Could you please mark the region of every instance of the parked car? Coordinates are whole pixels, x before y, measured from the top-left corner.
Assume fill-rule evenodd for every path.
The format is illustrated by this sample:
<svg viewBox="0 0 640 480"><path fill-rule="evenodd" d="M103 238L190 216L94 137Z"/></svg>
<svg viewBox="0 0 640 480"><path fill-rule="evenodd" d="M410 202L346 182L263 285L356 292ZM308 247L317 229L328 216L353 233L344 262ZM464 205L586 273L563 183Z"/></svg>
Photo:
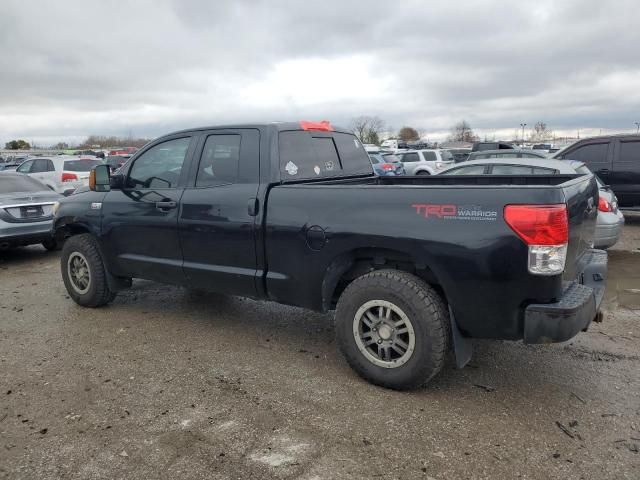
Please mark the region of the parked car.
<svg viewBox="0 0 640 480"><path fill-rule="evenodd" d="M634 134L621 135L599 136L581 140L554 154L551 158L577 160L585 163L590 170L599 176L604 184L609 185L616 195L621 207L640 207L640 135Z"/></svg>
<svg viewBox="0 0 640 480"><path fill-rule="evenodd" d="M89 174L90 170L96 166L103 164L102 160L94 158L79 158L72 156L54 156L52 157L43 157L31 158L22 163L16 170L18 173L22 173L33 177L40 181L53 190L59 193L68 194L72 192L79 186L88 184Z"/></svg>
<svg viewBox="0 0 640 480"><path fill-rule="evenodd" d="M36 179L13 172L3 172L0 176L0 250L4 250L14 247L41 243L47 250L54 250L58 244L51 233L54 209L61 195L53 191Z"/></svg>
<svg viewBox="0 0 640 480"><path fill-rule="evenodd" d="M539 158L546 159L549 157L542 152L530 150L512 150L505 149L501 150L490 150L471 152L468 157L468 161L484 159L509 157L510 158Z"/></svg>
<svg viewBox="0 0 640 480"><path fill-rule="evenodd" d="M448 148L444 150L446 150L450 152L453 156L455 164L456 163L460 163L464 161L468 160L469 154L471 153L471 149L469 148Z"/></svg>
<svg viewBox="0 0 640 480"><path fill-rule="evenodd" d="M513 150L517 148L512 144L504 142L499 142L493 141L495 142L474 142L472 148L473 152L477 151L490 150L504 150L502 149Z"/></svg>
<svg viewBox="0 0 640 480"><path fill-rule="evenodd" d="M433 175L441 169L454 164L455 162L453 156L449 151L445 150L431 149L433 150L412 150L396 153L402 163L407 174L410 175Z"/></svg>
<svg viewBox="0 0 640 480"><path fill-rule="evenodd" d="M56 238L67 238L61 257L61 276L70 297L81 306L97 307L111 302L118 290L129 288L132 277L279 302L320 311L336 310L336 336L349 364L364 378L390 388L409 388L424 384L442 369L450 344L459 367L470 359L471 338L494 338L539 343L568 340L598 318L606 280L606 252L589 249L595 230L598 187L594 175L542 175L526 177L375 177L365 150L350 131L332 127L327 121L215 127L185 130L156 139L138 152L112 177L106 164L92 170L88 191L61 199L54 226Z"/></svg>
<svg viewBox="0 0 640 480"><path fill-rule="evenodd" d="M561 161L544 157L540 158L524 157L506 157L502 157L467 162L439 172L439 175L538 175L561 174L574 174L591 175L592 173L584 163L576 161ZM611 247L618 241L625 219L618 207L617 200L614 193L596 177L599 189L598 211L594 241L594 247L604 249Z"/></svg>
<svg viewBox="0 0 640 480"><path fill-rule="evenodd" d="M369 157L375 173L380 176L397 175L406 175L405 169L398 156L392 153L387 153L383 151L378 152L368 152Z"/></svg>
<svg viewBox="0 0 640 480"><path fill-rule="evenodd" d="M407 142L403 140L393 139L388 139L390 140L386 140L381 143L381 147L384 149L392 150L405 149L407 148Z"/></svg>
<svg viewBox="0 0 640 480"><path fill-rule="evenodd" d="M125 164L127 160L132 156L130 155L122 154L120 155L111 155L105 158L105 162L110 168L112 172L114 172Z"/></svg>
<svg viewBox="0 0 640 480"><path fill-rule="evenodd" d="M4 163L0 163L0 171L14 171L19 167L20 163L16 162L12 162L11 161Z"/></svg>

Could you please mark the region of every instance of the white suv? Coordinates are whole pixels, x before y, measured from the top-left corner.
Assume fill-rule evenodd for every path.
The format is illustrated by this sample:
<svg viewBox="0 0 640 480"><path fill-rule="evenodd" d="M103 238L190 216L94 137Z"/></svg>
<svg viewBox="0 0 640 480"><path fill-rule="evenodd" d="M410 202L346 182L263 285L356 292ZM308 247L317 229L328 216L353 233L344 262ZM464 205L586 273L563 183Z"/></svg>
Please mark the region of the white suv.
<svg viewBox="0 0 640 480"><path fill-rule="evenodd" d="M397 152L396 154L404 165L407 175L432 175L437 173L444 168L453 165L455 162L453 155L447 150L432 149L433 150L412 150Z"/></svg>
<svg viewBox="0 0 640 480"><path fill-rule="evenodd" d="M25 160L15 171L28 175L37 179L58 193L67 194L71 193L77 188L84 185L88 185L89 173L92 168L103 163L102 161L95 158L87 158L71 156L55 156L51 157L35 157Z"/></svg>

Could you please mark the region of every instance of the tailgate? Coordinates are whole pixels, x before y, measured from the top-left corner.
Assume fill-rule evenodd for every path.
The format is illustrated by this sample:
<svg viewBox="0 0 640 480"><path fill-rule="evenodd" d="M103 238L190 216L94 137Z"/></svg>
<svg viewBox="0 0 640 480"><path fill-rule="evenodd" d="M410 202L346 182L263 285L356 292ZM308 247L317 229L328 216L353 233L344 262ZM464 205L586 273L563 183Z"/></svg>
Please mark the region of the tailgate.
<svg viewBox="0 0 640 480"><path fill-rule="evenodd" d="M569 240L565 270L562 280L569 281L575 280L583 270L587 252L593 247L598 209L599 189L594 175L584 175L567 184L563 188L567 206L569 219Z"/></svg>

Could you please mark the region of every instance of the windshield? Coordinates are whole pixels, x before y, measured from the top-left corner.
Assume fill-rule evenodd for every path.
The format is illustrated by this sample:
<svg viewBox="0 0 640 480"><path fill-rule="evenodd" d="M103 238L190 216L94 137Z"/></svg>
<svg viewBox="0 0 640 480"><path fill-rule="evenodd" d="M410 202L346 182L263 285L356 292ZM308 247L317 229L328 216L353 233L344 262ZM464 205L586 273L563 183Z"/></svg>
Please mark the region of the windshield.
<svg viewBox="0 0 640 480"><path fill-rule="evenodd" d="M78 160L73 160L65 161L63 171L81 172L87 172L96 166L104 163L100 160L84 159L80 159Z"/></svg>
<svg viewBox="0 0 640 480"><path fill-rule="evenodd" d="M17 192L39 192L48 189L45 185L36 180L31 177L17 174L16 175L2 174L0 177L0 194L5 194Z"/></svg>

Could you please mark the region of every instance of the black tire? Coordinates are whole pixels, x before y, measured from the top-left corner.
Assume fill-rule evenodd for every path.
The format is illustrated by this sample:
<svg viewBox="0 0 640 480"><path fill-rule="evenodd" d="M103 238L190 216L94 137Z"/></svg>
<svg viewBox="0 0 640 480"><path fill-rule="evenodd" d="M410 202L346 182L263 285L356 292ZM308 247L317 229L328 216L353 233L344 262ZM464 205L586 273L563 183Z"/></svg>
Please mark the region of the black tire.
<svg viewBox="0 0 640 480"><path fill-rule="evenodd" d="M349 365L362 377L370 382L384 387L401 390L417 388L425 384L435 376L443 367L449 345L449 315L445 304L437 292L418 277L405 272L393 270L379 270L360 277L350 283L340 297L336 311L336 335L339 346ZM400 309L410 321L414 334L414 345L411 355L404 363L394 367L380 366L368 358L358 345L354 331L357 325L356 314L369 303L378 301L389 302Z"/></svg>
<svg viewBox="0 0 640 480"><path fill-rule="evenodd" d="M417 175L429 175L431 174L427 171L420 171L415 174Z"/></svg>
<svg viewBox="0 0 640 480"><path fill-rule="evenodd" d="M81 234L70 237L64 244L61 257L61 273L66 288L71 298L78 304L85 307L95 308L110 303L115 297L115 293L109 289L106 272L99 247L94 237L89 234ZM81 288L72 280L69 265L71 257L86 261L89 281L85 288Z"/></svg>
<svg viewBox="0 0 640 480"><path fill-rule="evenodd" d="M61 244L54 239L49 239L43 242L42 241L42 245L46 250L51 251L59 250L61 248Z"/></svg>

